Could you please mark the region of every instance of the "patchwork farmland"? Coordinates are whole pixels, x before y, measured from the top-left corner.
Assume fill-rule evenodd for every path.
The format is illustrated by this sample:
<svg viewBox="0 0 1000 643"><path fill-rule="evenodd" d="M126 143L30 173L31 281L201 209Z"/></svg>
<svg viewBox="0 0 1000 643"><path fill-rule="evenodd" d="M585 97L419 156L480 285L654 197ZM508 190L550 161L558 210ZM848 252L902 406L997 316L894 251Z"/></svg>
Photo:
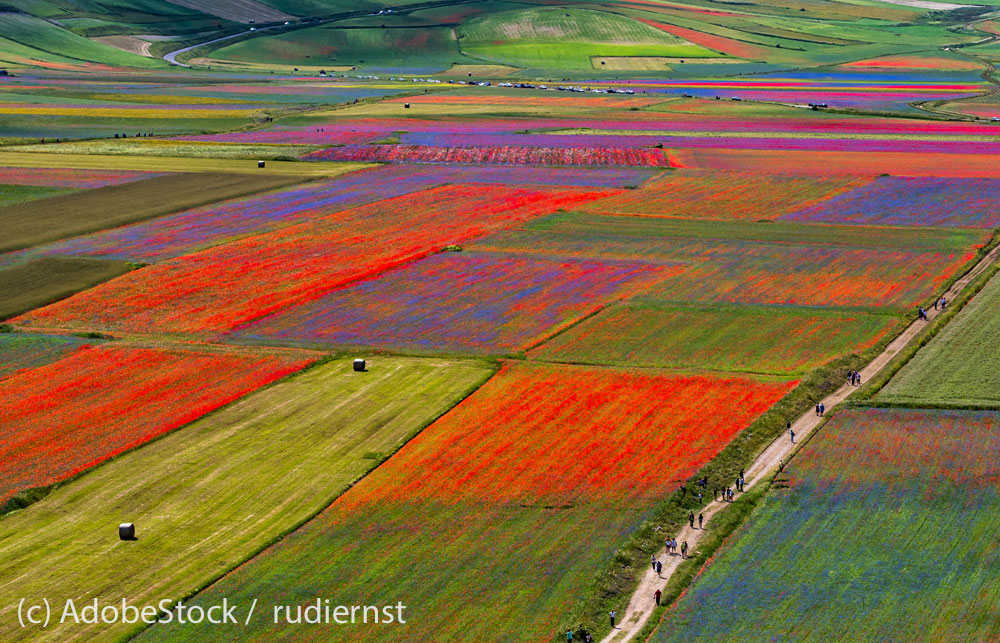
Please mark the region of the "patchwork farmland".
<svg viewBox="0 0 1000 643"><path fill-rule="evenodd" d="M696 0L544 3L298 0L13 2L0 15L0 635L3 641L534 641L827 640L988 641L997 639L996 496L1000 140L994 7L948 3L766 2L725 6ZM66 603L120 608L113 618L63 617ZM151 618L127 619L124 605L154 610ZM220 605L233 606L237 618L214 624ZM35 622L48 600L51 623Z"/></svg>

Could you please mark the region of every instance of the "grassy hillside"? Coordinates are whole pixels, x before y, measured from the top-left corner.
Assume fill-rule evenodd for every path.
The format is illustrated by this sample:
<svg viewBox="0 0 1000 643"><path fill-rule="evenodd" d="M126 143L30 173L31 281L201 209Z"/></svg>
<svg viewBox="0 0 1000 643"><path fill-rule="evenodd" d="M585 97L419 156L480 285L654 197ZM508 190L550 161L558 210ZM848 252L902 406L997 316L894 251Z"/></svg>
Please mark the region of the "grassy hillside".
<svg viewBox="0 0 1000 643"><path fill-rule="evenodd" d="M401 28L341 28L331 25L299 30L278 35L258 37L227 46L213 52L212 57L247 62L341 66L350 65L405 67L431 67L437 69L447 68L456 63L472 63L477 62L461 54L453 29L442 27Z"/></svg>
<svg viewBox="0 0 1000 643"><path fill-rule="evenodd" d="M93 41L71 32L43 19L25 14L5 13L0 16L0 36L21 46L15 49L6 47L0 42L0 58L16 63L30 64L32 60L59 62L85 62L124 67L157 68L167 66L163 61L148 58L122 51Z"/></svg>
<svg viewBox="0 0 1000 643"><path fill-rule="evenodd" d="M516 66L547 69L591 69L591 56L622 57L626 56L695 58L720 55L638 21L607 12L566 8L538 8L499 13L471 20L457 29L463 53L485 60Z"/></svg>

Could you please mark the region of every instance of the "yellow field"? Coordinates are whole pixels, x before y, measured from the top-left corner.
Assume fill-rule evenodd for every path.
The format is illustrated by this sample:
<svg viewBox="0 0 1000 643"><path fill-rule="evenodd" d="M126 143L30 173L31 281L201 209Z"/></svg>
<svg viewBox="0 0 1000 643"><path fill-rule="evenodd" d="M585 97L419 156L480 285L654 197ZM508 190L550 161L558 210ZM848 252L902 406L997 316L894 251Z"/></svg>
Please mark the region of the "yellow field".
<svg viewBox="0 0 1000 643"><path fill-rule="evenodd" d="M22 152L0 152L0 166L38 168L107 169L161 172L226 172L318 176L334 176L373 165L356 163L268 161L265 169L258 169L254 160L141 156L130 157L126 156L87 154L61 154Z"/></svg>
<svg viewBox="0 0 1000 643"><path fill-rule="evenodd" d="M62 143L35 144L11 146L7 150L17 152L36 152L54 154L138 155L143 156L174 157L201 157L221 159L271 159L281 157L299 157L317 148L319 146L266 143L233 143L213 141L184 141L144 139L103 139L84 141L70 141Z"/></svg>
<svg viewBox="0 0 1000 643"><path fill-rule="evenodd" d="M225 109L215 110L194 108L190 109L140 109L125 107L97 107L91 108L77 107L47 106L43 107L26 105L0 107L0 115L72 116L94 118L133 118L156 119L202 118L206 119L217 118L250 118L259 114L261 110L251 109Z"/></svg>

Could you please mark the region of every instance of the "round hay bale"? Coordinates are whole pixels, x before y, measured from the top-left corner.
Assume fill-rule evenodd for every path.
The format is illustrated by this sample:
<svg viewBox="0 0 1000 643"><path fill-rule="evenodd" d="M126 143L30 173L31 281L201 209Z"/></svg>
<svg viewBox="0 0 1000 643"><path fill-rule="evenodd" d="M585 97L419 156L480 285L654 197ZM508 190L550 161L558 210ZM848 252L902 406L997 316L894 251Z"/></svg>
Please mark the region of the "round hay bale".
<svg viewBox="0 0 1000 643"><path fill-rule="evenodd" d="M130 541L136 539L136 532L134 523L121 523L119 526L119 536L122 541Z"/></svg>
<svg viewBox="0 0 1000 643"><path fill-rule="evenodd" d="M358 358L353 361L353 370L356 372L364 372L366 369L366 360Z"/></svg>
<svg viewBox="0 0 1000 643"><path fill-rule="evenodd" d="M260 168L265 168L265 161L261 160L257 162L257 167Z"/></svg>

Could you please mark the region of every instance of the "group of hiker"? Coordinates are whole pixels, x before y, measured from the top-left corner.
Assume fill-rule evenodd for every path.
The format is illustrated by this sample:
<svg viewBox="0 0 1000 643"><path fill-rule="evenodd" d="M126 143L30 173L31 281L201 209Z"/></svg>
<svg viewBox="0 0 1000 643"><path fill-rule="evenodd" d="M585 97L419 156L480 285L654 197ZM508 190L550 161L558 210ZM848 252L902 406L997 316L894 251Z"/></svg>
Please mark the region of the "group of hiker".
<svg viewBox="0 0 1000 643"><path fill-rule="evenodd" d="M683 559L685 559L688 547L686 540L682 542L679 547L676 538L674 538L665 540L665 552L670 555L677 555L678 550ZM659 574L662 570L662 564L654 555L651 557L654 570Z"/></svg>
<svg viewBox="0 0 1000 643"><path fill-rule="evenodd" d="M852 369L848 373L848 385L855 387L860 387L862 383L862 377L859 370ZM665 552L670 555L677 555L678 545L676 538L667 538L665 542ZM735 495L733 489L726 487L721 490L721 501L726 502L732 502ZM662 576L662 563L654 553L651 557L651 566L658 576ZM735 489L739 492L745 491L744 469L741 469L735 483ZM948 303L946 298L942 297L934 301L933 305L935 310L944 309ZM815 412L818 417L824 417L826 409L824 402L818 402L815 406ZM687 541L683 541L679 548L682 559L687 559L688 546ZM795 433L789 420L785 426L791 441L795 444ZM918 318L924 320L929 319L926 310L922 307L918 307ZM658 587L653 594L656 605L660 605L662 593ZM696 484L707 490L708 477L697 479ZM694 529L695 514L692 510L688 516L689 527ZM703 514L697 514L698 530L703 529L704 519ZM612 610L609 614L612 629L615 627L616 612ZM714 490L715 501L720 501L720 490L717 486ZM777 471L782 472L785 465L784 459L780 459ZM686 497L687 489L682 485L680 489L682 499ZM699 504L702 499L702 493L698 492ZM567 632L567 640L571 638Z"/></svg>
<svg viewBox="0 0 1000 643"><path fill-rule="evenodd" d="M943 297L935 300L933 304L934 310L938 310L939 309L944 310L948 304L947 298ZM928 316L926 310L922 306L918 306L918 319L926 321L928 320Z"/></svg>

